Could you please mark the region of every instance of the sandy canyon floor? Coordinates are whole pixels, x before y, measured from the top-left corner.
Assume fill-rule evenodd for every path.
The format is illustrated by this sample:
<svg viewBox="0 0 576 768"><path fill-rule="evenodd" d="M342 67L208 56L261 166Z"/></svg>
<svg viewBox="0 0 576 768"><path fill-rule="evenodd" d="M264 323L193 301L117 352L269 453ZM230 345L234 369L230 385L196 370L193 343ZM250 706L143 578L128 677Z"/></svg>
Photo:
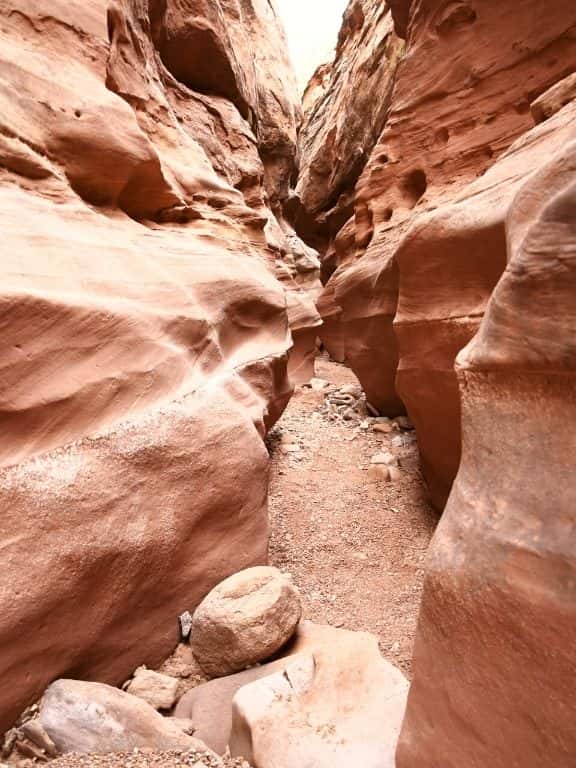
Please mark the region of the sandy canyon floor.
<svg viewBox="0 0 576 768"><path fill-rule="evenodd" d="M346 629L371 631L379 638L382 654L410 676L411 656L423 579L426 552L438 518L429 505L419 470L416 442L407 439L404 447L398 448L392 442L399 433L382 434L360 428L358 421L332 421L324 411L324 393L299 387L271 437L272 465L270 501L271 527L270 559L272 564L291 574L302 593L306 618ZM387 449L400 456L402 477L395 483L368 480L368 470L372 456ZM316 376L337 387L358 382L345 366L320 358L316 365Z"/></svg>

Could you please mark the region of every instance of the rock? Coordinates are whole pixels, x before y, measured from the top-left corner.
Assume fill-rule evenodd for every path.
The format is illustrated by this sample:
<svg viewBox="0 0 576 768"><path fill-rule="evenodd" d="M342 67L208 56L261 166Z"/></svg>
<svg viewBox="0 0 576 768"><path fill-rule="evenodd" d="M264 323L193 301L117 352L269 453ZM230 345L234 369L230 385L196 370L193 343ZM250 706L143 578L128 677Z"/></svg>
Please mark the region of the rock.
<svg viewBox="0 0 576 768"><path fill-rule="evenodd" d="M301 618L302 609L299 594L292 582L276 568L266 567L255 567L236 574L215 587L200 604L194 613L191 640L191 645L194 655L205 672L212 677L220 677L246 668L269 658L292 637Z"/></svg>
<svg viewBox="0 0 576 768"><path fill-rule="evenodd" d="M462 400L463 460L444 515L431 545L414 658L414 677L397 758L398 768L481 765L493 768L556 766L572 767L576 750L576 701L572 685L576 672L576 639L574 634L576 559L573 536L576 505L574 474L575 434L571 426L576 400L576 140L557 150L522 186L511 205L506 222L508 264L474 339L457 357L457 372Z"/></svg>
<svg viewBox="0 0 576 768"><path fill-rule="evenodd" d="M394 423L402 430L410 431L414 429L414 426L411 421L407 416L399 416L394 419Z"/></svg>
<svg viewBox="0 0 576 768"><path fill-rule="evenodd" d="M389 476L389 480L392 482L398 482L402 477L402 473L397 466L388 466Z"/></svg>
<svg viewBox="0 0 576 768"><path fill-rule="evenodd" d="M143 700L107 685L73 680L58 680L50 685L43 697L40 712L40 723L58 750L63 753L69 752L90 753L131 752L136 749L169 750L196 750L209 753L208 748L199 740L187 735L169 718L164 718Z"/></svg>
<svg viewBox="0 0 576 768"><path fill-rule="evenodd" d="M54 743L40 723L38 719L33 719L26 722L22 725L21 730L24 736L31 741L48 756L55 757L58 752Z"/></svg>
<svg viewBox="0 0 576 768"><path fill-rule="evenodd" d="M240 688L233 701L233 723L230 743L232 756L241 756L257 768L292 768L297 765L319 768L347 768L351 765L366 768L393 768L396 743L404 713L408 684L402 673L383 659L379 652L377 639L371 635L332 629L333 641L319 647L312 653L299 655L285 670Z"/></svg>
<svg viewBox="0 0 576 768"><path fill-rule="evenodd" d="M135 671L133 679L129 683L126 689L128 693L142 699L152 706L155 710L168 710L172 708L176 702L179 682L178 679L141 667Z"/></svg>
<svg viewBox="0 0 576 768"><path fill-rule="evenodd" d="M373 431L377 433L388 434L392 432L394 428L391 423L375 423L373 426Z"/></svg>
<svg viewBox="0 0 576 768"><path fill-rule="evenodd" d="M72 674L119 685L141 663L155 668L178 643L178 617L231 573L266 561L268 530L266 501L269 457L262 439L287 404L295 378L305 374L316 353L318 262L281 215L295 168L299 101L279 22L271 4L257 0L233 1L158 3L92 0L80 4L3 0L0 15L0 134L0 229L3 234L0 267L0 494L3 564L0 639L0 733L55 679ZM196 66L208 55L211 67Z"/></svg>
<svg viewBox="0 0 576 768"><path fill-rule="evenodd" d="M341 630L304 621L300 623L293 640L285 650L285 657L234 675L213 680L186 693L178 703L175 713L185 718L191 718L195 725L197 737L218 753L224 753L229 742L232 723L232 702L235 695L239 690L250 683L284 670L292 659L329 651L343 640L349 640L346 633Z"/></svg>
<svg viewBox="0 0 576 768"><path fill-rule="evenodd" d="M317 378L313 378L309 380L309 385L313 391L324 391L330 386L330 382L323 379Z"/></svg>
<svg viewBox="0 0 576 768"><path fill-rule="evenodd" d="M548 125L556 117L555 128L570 122L569 104L541 125L543 144L529 131L534 127L529 105L576 69L576 19L571 2L556 0L546 6L545 23L540 0L520 0L514 4L485 0L480 13L477 2L433 0L421 3L398 0L391 5L398 30L407 37L406 54L397 70L387 121L376 142L351 193L341 202L335 194L330 204L346 212L334 224L323 257L324 290L317 304L326 324L321 334L326 344L334 344L359 379L370 403L387 415L400 415L404 404L418 432L424 474L435 506L443 509L460 462L460 402L454 364L457 355L476 333L488 301L507 263L503 220L519 186L550 155L543 152L546 139L554 140L555 129ZM332 169L317 181L311 144L304 142L300 189L325 189ZM329 111L343 101L339 92L324 111L323 135L336 138L345 123ZM357 3L358 37L371 38L370 2ZM570 80L549 96L550 110L555 111L571 94ZM369 68L346 87L355 92L370 87L374 76ZM319 217L305 223L314 230L308 239L325 240L326 225ZM507 175L482 177L500 159L506 162ZM313 133L318 117L313 111L306 114L303 136ZM380 76L389 71L389 61L382 57ZM515 159L508 153L516 141Z"/></svg>
<svg viewBox="0 0 576 768"><path fill-rule="evenodd" d="M355 398L359 398L362 393L361 386L354 384L348 384L340 387L338 392L344 395L350 395Z"/></svg>
<svg viewBox="0 0 576 768"><path fill-rule="evenodd" d="M551 117L571 102L576 100L576 72L575 72L555 84L547 91L536 99L531 105L531 109L532 115L536 124L543 122Z"/></svg>
<svg viewBox="0 0 576 768"><path fill-rule="evenodd" d="M376 465L397 466L398 462L397 458L392 453L388 452L383 452L375 455L371 458L371 464Z"/></svg>
<svg viewBox="0 0 576 768"><path fill-rule="evenodd" d="M382 464L377 464L369 467L368 472L368 476L369 480L374 481L383 481L388 482L390 479L390 471L392 468L386 465Z"/></svg>

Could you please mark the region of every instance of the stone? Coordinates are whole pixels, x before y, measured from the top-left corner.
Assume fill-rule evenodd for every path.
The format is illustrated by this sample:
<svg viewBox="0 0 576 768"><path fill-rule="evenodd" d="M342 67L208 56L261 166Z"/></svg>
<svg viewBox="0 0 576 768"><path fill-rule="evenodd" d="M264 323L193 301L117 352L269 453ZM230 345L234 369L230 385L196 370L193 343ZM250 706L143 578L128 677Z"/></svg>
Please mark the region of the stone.
<svg viewBox="0 0 576 768"><path fill-rule="evenodd" d="M297 765L319 768L347 768L351 765L367 768L393 768L396 744L404 713L408 684L402 673L381 657L376 638L370 634L333 630L333 641L318 648L312 653L299 655L282 671L242 687L234 697L230 749L232 755L243 757L256 768L292 768Z"/></svg>
<svg viewBox="0 0 576 768"><path fill-rule="evenodd" d="M232 724L232 702L236 693L247 684L284 670L290 661L296 657L313 654L335 646L345 637L339 630L329 626L318 625L308 621L303 621L299 625L292 641L283 651L284 656L276 660L244 671L236 674L212 680L185 693L176 706L175 715L185 718L190 718L194 724L196 736L217 753L223 754L228 746Z"/></svg>
<svg viewBox="0 0 576 768"><path fill-rule="evenodd" d="M390 479L390 470L393 468L383 464L378 464L374 465L371 465L368 470L368 476L369 480L374 481L383 481L388 482Z"/></svg>
<svg viewBox="0 0 576 768"><path fill-rule="evenodd" d="M390 482L398 482L402 477L402 473L398 466L388 466L389 477Z"/></svg>
<svg viewBox="0 0 576 768"><path fill-rule="evenodd" d="M556 83L543 94L538 97L531 105L531 112L536 124L543 122L554 115L571 102L576 100L576 72Z"/></svg>
<svg viewBox="0 0 576 768"><path fill-rule="evenodd" d="M74 752L89 753L131 752L137 749L166 750L196 750L210 754L210 750L200 741L186 734L170 718L164 718L143 700L108 685L74 680L58 680L50 685L43 697L40 710L40 723L60 753Z"/></svg>
<svg viewBox="0 0 576 768"><path fill-rule="evenodd" d="M394 423L401 429L406 431L410 431L414 429L414 426L411 421L407 416L399 416L394 419Z"/></svg>
<svg viewBox="0 0 576 768"><path fill-rule="evenodd" d="M211 677L220 677L243 669L268 659L292 638L301 617L302 608L298 591L289 578L273 567L255 567L233 575L213 589L204 599L194 613L191 640L192 650L202 669Z"/></svg>
<svg viewBox="0 0 576 768"><path fill-rule="evenodd" d="M389 452L383 452L375 455L371 458L371 464L376 465L397 466L398 462L397 457L393 454Z"/></svg>
<svg viewBox="0 0 576 768"><path fill-rule="evenodd" d="M473 764L495 768L552 766L570 768L576 753L576 701L572 685L576 672L576 639L574 633L576 562L574 539L576 488L574 481L575 432L571 427L576 401L576 137L558 149L522 184L505 218L509 263L492 297L477 334L457 358L457 373L462 400L463 460L452 493L430 549L414 657L414 676L397 757L397 768L458 768Z"/></svg>
<svg viewBox="0 0 576 768"><path fill-rule="evenodd" d="M152 706L155 710L170 710L176 703L179 681L175 678L141 667L136 670L132 679L126 688L127 692L142 699Z"/></svg>
<svg viewBox="0 0 576 768"><path fill-rule="evenodd" d="M318 378L312 378L309 382L310 388L315 391L324 391L330 386L330 382L326 380Z"/></svg>

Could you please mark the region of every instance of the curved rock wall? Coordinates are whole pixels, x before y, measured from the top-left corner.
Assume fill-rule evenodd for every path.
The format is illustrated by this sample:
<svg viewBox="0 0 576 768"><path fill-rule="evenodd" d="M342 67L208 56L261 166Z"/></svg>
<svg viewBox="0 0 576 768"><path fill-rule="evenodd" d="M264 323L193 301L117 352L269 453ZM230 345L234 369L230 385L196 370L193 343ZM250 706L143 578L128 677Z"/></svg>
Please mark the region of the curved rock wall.
<svg viewBox="0 0 576 768"><path fill-rule="evenodd" d="M191 608L224 576L267 558L267 453L262 439L291 396L286 361L292 344L287 317L287 293L275 276L278 271L289 288L298 353L291 358L295 376L304 376L312 358L317 315L292 278L314 272L313 255L274 214L293 174L298 106L273 6L263 0L219 3L129 0L86 0L80 7L58 0L0 0L0 226L3 238L0 265L0 496L3 513L0 600L0 731L56 677L73 676L119 683L138 665L158 663L178 641L178 613ZM219 66L188 79L190 39ZM253 49L257 60L241 61L234 54ZM228 35L245 36L245 44L228 40Z"/></svg>
<svg viewBox="0 0 576 768"><path fill-rule="evenodd" d="M576 643L574 637L575 528L576 488L574 481L575 436L569 424L576 405L576 128L572 111L572 138L518 192L507 216L508 266L489 304L478 334L458 357L457 368L463 411L463 455L460 470L430 553L415 655L415 675L397 757L398 768L477 765L493 768L556 766L562 768L573 765L576 749L574 679L576 672Z"/></svg>
<svg viewBox="0 0 576 768"><path fill-rule="evenodd" d="M506 201L532 169L523 159L503 181L484 211L471 199L468 206L456 208L466 198L468 186L485 173L519 137L534 125L530 105L576 68L576 10L569 0L556 0L544 6L537 0L511 4L465 0L423 0L391 4L398 32L407 34L406 53L398 66L388 119L355 188L354 217L335 238L335 252L345 253L317 305L325 319L325 342L330 350L347 361L361 380L369 401L383 413L393 416L406 406L419 432L424 471L436 505L443 508L458 466L460 450L458 386L453 369L456 353L473 337L491 293L505 265L503 218L496 210L506 211ZM466 230L483 229L484 242L476 252L468 250ZM468 219L458 223L458 215L464 210ZM362 80L353 83L356 90L362 90Z"/></svg>

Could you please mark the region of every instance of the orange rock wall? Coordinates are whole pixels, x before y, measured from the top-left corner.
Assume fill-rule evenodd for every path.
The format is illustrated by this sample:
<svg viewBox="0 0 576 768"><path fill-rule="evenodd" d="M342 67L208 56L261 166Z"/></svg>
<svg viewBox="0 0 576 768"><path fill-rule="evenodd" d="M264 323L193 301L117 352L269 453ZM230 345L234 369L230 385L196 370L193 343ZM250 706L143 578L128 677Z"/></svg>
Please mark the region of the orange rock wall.
<svg viewBox="0 0 576 768"><path fill-rule="evenodd" d="M56 677L74 676L119 684L138 664L157 664L177 643L179 613L191 609L223 576L267 559L267 454L262 437L281 413L292 391L286 364L290 352L294 379L310 373L318 315L298 286L314 279L315 257L277 214L295 166L295 144L299 107L273 6L264 1L215 3L87 0L80 6L59 0L0 0L0 340L0 482L2 573L0 588L0 731ZM191 81L182 67L191 63L181 52L201 27L197 51L213 58L214 68ZM258 54L239 60L235 53L252 49Z"/></svg>
<svg viewBox="0 0 576 768"><path fill-rule="evenodd" d="M461 467L430 552L414 660L414 677L397 758L398 768L459 768L465 764L494 768L553 766L567 768L575 763L576 737L573 726L576 709L572 683L576 673L576 643L573 630L574 614L576 487L574 480L575 435L570 425L576 406L576 128L574 103L571 114L564 115L572 134L558 150L548 147L547 160L519 190L505 217L509 263L490 301L477 335L457 358L457 372L462 400L463 452ZM469 232L472 246L480 237Z"/></svg>
<svg viewBox="0 0 576 768"><path fill-rule="evenodd" d="M505 265L504 231L501 216L476 222L475 206L471 202L461 244L450 234L450 247L445 247L442 219L451 215L442 208L458 202L467 186L488 170L515 140L534 125L530 105L576 68L576 9L569 0L556 0L544 6L536 0L512 4L466 0L421 0L410 3L392 4L397 30L407 33L406 52L398 68L388 121L356 186L353 223L345 225L335 239L334 250L346 253L317 303L325 321L326 342L340 359L345 359L360 378L370 402L386 414L399 413L405 404L418 429L425 473L436 506L444 507L460 458L459 390L453 368L456 355L475 333L489 297ZM468 250L465 229L480 226L484 232L484 242L475 253ZM532 169L528 164L512 169L511 185L503 185L509 195ZM354 88L364 87L360 78Z"/></svg>

